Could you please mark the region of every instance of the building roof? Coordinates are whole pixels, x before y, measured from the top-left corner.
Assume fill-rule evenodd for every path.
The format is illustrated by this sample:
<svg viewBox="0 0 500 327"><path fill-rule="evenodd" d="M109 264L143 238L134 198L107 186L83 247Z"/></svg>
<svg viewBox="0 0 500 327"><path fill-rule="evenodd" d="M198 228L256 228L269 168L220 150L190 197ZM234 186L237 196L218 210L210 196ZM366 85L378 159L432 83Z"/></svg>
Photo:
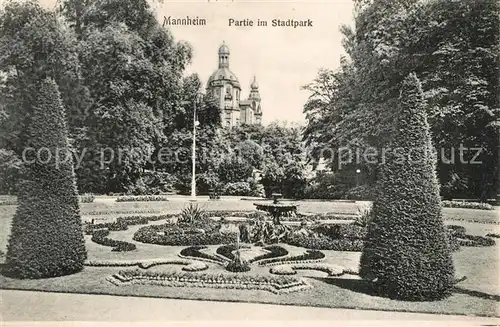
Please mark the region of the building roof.
<svg viewBox="0 0 500 327"><path fill-rule="evenodd" d="M233 87L235 87L240 88L240 84L239 81L236 76L232 71L230 71L228 67L220 67L211 75L208 81L209 86L213 81L217 81L222 80L230 81Z"/></svg>
<svg viewBox="0 0 500 327"><path fill-rule="evenodd" d="M224 43L226 42L224 40L223 43L219 48L218 53L221 54L225 54L229 55L230 53L228 46Z"/></svg>

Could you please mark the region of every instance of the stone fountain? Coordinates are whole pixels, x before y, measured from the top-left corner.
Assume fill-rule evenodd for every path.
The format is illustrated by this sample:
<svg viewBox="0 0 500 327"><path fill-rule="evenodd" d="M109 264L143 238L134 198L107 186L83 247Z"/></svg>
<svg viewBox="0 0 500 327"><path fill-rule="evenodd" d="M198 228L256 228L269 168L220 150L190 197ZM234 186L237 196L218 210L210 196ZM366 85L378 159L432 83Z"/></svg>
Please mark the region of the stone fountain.
<svg viewBox="0 0 500 327"><path fill-rule="evenodd" d="M280 203L278 199L282 197L282 195L278 193L272 194L273 200L271 203L267 202L268 203L254 203L257 209L264 211L268 213L272 216L274 225L281 225L280 217L286 214L295 214L297 211L297 205L290 203Z"/></svg>
<svg viewBox="0 0 500 327"><path fill-rule="evenodd" d="M281 239L285 237L290 230L285 226L281 224L280 217L286 215L295 214L297 211L297 205L290 203L280 203L279 200L283 195L277 193L272 195L274 200L270 203L254 203L257 209L269 213L272 218L272 223L267 221L257 221L254 229L253 238L258 244L273 243L279 243Z"/></svg>

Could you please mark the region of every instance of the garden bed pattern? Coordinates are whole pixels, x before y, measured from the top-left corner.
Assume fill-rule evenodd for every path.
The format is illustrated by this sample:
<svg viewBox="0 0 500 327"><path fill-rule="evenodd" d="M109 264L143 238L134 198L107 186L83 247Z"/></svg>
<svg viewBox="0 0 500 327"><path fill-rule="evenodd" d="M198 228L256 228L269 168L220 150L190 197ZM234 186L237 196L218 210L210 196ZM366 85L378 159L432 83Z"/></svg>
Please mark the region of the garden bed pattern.
<svg viewBox="0 0 500 327"><path fill-rule="evenodd" d="M287 276L254 276L243 274L211 274L183 272L167 272L169 273L141 271L136 269L121 271L109 277L108 281L116 285L152 285L172 287L186 287L209 288L232 289L239 289L267 291L276 294L283 294L300 291L311 287L304 279Z"/></svg>

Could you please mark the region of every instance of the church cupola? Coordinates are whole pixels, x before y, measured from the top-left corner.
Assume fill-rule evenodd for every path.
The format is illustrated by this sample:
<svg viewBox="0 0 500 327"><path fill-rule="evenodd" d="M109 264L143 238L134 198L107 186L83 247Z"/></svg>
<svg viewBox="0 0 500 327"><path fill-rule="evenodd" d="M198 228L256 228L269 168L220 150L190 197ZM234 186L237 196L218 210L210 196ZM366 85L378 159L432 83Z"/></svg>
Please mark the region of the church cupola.
<svg viewBox="0 0 500 327"><path fill-rule="evenodd" d="M223 40L223 44L219 47L218 53L219 59L219 68L228 68L229 66L229 58L230 52L228 47Z"/></svg>
<svg viewBox="0 0 500 327"><path fill-rule="evenodd" d="M256 76L254 74L254 78L252 83L251 84L251 89L249 97L249 99L253 100L257 100L260 101L260 99L259 86L256 80Z"/></svg>

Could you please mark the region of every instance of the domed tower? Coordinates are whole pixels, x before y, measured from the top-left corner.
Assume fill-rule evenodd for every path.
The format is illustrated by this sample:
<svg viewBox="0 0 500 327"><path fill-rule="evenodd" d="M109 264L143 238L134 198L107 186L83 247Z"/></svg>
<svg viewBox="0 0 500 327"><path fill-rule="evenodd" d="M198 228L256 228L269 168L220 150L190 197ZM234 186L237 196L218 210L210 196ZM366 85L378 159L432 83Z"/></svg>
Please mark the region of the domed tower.
<svg viewBox="0 0 500 327"><path fill-rule="evenodd" d="M207 94L213 94L219 101L219 106L221 109L221 116L222 126L236 126L240 124L240 98L241 88L238 80L235 74L229 70L229 60L230 52L228 46L223 42L218 51L218 68L210 77L207 84Z"/></svg>
<svg viewBox="0 0 500 327"><path fill-rule="evenodd" d="M247 124L261 124L262 119L261 100L259 90L259 86L256 79L255 74L250 87L250 93L248 99L250 106L249 111L246 115L247 119Z"/></svg>

